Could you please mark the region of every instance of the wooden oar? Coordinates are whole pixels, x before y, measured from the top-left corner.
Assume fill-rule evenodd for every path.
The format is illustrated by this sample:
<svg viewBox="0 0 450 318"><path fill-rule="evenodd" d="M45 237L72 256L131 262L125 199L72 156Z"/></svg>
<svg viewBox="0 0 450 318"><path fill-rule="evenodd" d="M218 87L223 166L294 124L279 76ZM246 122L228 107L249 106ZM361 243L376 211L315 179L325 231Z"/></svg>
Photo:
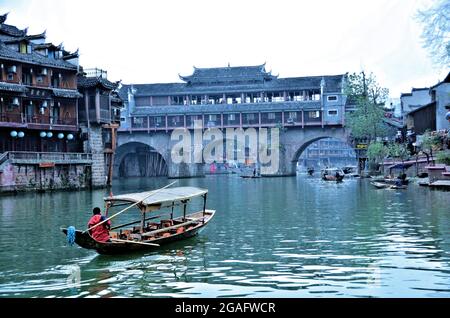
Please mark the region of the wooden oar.
<svg viewBox="0 0 450 318"><path fill-rule="evenodd" d="M93 226L83 231L83 234L90 230L91 230L113 218L124 212L129 209L144 201L151 196L161 191L162 190L171 186L177 182L179 181L175 181L170 184L153 192L146 197L139 201L131 205L115 214L101 222L100 222Z"/></svg>
<svg viewBox="0 0 450 318"><path fill-rule="evenodd" d="M135 241L126 240L116 239L111 239L111 241L127 243L139 244L143 245L154 246L159 246L157 247L161 246L159 244L151 243L147 243Z"/></svg>

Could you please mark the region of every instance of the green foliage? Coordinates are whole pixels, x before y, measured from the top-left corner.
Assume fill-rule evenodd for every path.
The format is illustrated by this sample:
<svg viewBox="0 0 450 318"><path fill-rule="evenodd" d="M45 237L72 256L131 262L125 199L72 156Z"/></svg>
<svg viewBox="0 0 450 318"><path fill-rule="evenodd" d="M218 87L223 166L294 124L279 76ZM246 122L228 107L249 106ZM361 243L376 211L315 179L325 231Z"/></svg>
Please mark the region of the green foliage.
<svg viewBox="0 0 450 318"><path fill-rule="evenodd" d="M404 160L408 158L409 156L409 154L407 148L405 144L393 143L391 143L388 147L388 155L392 158L396 159L397 158L401 160Z"/></svg>
<svg viewBox="0 0 450 318"><path fill-rule="evenodd" d="M431 133L428 129L423 135L422 139L421 146L423 150L428 150L433 151L434 149L435 148L440 145L440 140L438 136L436 135L431 134Z"/></svg>
<svg viewBox="0 0 450 318"><path fill-rule="evenodd" d="M369 144L367 151L367 156L369 160L379 162L389 154L389 150L387 146L386 146L381 142L374 142Z"/></svg>
<svg viewBox="0 0 450 318"><path fill-rule="evenodd" d="M353 137L363 139L374 140L378 137L386 137L392 132L387 125L383 122L384 116L383 106L388 96L388 89L381 87L377 82L375 76L371 72L367 77L364 72L349 74L345 91L350 101L356 103L356 110L348 116L348 125L352 132Z"/></svg>
<svg viewBox="0 0 450 318"><path fill-rule="evenodd" d="M446 151L438 152L436 156L438 162L446 165L450 165L450 150L448 150Z"/></svg>

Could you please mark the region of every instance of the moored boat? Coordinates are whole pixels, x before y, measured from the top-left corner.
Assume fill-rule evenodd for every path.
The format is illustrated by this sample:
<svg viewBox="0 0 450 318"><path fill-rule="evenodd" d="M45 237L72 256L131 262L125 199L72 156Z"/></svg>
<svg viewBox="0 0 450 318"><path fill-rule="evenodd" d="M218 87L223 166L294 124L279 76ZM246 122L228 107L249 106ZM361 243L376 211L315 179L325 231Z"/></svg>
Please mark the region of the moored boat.
<svg viewBox="0 0 450 318"><path fill-rule="evenodd" d="M173 188L156 190L147 192L127 194L107 197L103 199L110 207L128 205L128 208L135 206L141 211L141 219L111 228L110 241L102 242L94 240L90 233L89 229L84 231L62 228L64 234L74 236L74 242L82 248L93 249L102 254L121 254L141 250L152 250L162 245L192 237L198 234L214 216L215 211L206 209L207 190L193 187L179 187ZM194 197L203 197L203 210L187 214L187 205ZM177 206L182 206L183 216L174 217L174 211ZM147 213L168 209L167 213L146 217ZM131 228L125 228L134 224L140 224Z"/></svg>

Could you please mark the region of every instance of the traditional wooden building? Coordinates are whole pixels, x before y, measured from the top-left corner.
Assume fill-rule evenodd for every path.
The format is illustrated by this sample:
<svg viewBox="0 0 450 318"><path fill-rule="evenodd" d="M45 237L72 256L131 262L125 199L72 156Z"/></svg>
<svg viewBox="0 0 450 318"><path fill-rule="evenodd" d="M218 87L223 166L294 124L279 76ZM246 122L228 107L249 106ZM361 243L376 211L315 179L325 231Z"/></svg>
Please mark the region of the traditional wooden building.
<svg viewBox="0 0 450 318"><path fill-rule="evenodd" d="M205 127L267 127L280 125L287 126L315 126L344 125L347 104L344 89L346 74L341 75L280 78L265 70L265 64L254 66L203 68L194 68L193 74L188 76L180 76L182 83L123 85L122 95L127 97L127 110L123 114L120 130L155 130L169 130L180 127L193 127L194 120L202 120Z"/></svg>
<svg viewBox="0 0 450 318"><path fill-rule="evenodd" d="M13 26L5 24L7 15L2 15L0 19L0 144L0 152L11 151L58 152L76 152L82 150L74 137L78 129L77 99L81 96L77 89L78 53L70 53L64 50L61 45L57 46L45 42L45 33L34 35L28 35L26 30L20 30Z"/></svg>
<svg viewBox="0 0 450 318"><path fill-rule="evenodd" d="M104 176L98 178L92 170L97 169L97 161L101 161L104 168L104 153L97 159L93 149L85 146L90 137L89 130L83 132L83 127L89 127L90 121L102 124L113 124L117 119L118 108L113 105L120 105L116 91L117 86L106 79L100 81L105 89L96 90L98 80L93 76L80 72L78 52L68 52L62 46L46 42L46 32L34 35L28 34L27 29L22 30L6 23L7 14L0 16L0 191L18 190L33 188L45 189L52 188L83 187L91 185L101 186L106 184ZM93 90L101 95L92 94ZM95 114L90 118L88 114ZM89 104L92 99L94 103Z"/></svg>
<svg viewBox="0 0 450 318"><path fill-rule="evenodd" d="M120 111L123 105L123 101L119 96L117 90L119 86L119 82L113 83L108 80L106 71L98 69L88 69L80 72L78 78L78 87L83 96L79 99L78 106L79 122L84 141L83 150L92 154L93 158L92 175L93 186L101 186L105 184L105 180L109 186L112 181L112 172L115 148L116 148L116 134L120 124Z"/></svg>

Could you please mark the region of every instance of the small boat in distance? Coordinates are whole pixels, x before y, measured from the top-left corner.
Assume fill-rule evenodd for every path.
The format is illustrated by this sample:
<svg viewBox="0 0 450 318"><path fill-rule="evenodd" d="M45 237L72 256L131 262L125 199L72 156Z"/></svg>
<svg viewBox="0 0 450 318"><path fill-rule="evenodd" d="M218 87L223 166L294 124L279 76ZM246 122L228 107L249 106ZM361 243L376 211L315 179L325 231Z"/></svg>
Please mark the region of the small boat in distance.
<svg viewBox="0 0 450 318"><path fill-rule="evenodd" d="M106 242L95 241L88 230L83 231L77 230L73 233L75 237L74 242L83 248L96 250L100 254L122 254L140 250L152 250L161 245L193 237L201 231L214 216L215 211L206 209L207 190L194 187L177 187L155 190L147 192L118 195L104 198L105 203L111 207L128 205L128 207L117 214L121 213L125 210L135 205L140 212L140 220L112 227L110 233L110 240ZM187 215L187 204L195 197L203 197L203 209ZM182 216L174 217L174 209L179 206L183 209ZM149 214L166 208L165 213L159 212L158 216L145 217ZM63 233L68 235L68 228L62 228ZM135 224L139 224L130 228L125 228Z"/></svg>
<svg viewBox="0 0 450 318"><path fill-rule="evenodd" d="M244 178L261 178L261 176L259 175L242 175L239 177Z"/></svg>
<svg viewBox="0 0 450 318"><path fill-rule="evenodd" d="M314 172L314 168L312 167L308 167L307 170L307 172L309 176L313 176Z"/></svg>
<svg viewBox="0 0 450 318"><path fill-rule="evenodd" d="M399 185L382 182L372 181L371 184L372 185L378 189L407 189L407 186L405 185Z"/></svg>
<svg viewBox="0 0 450 318"><path fill-rule="evenodd" d="M391 186L390 185L386 183L373 181L374 182L369 183L372 185L376 188L379 189L387 188Z"/></svg>
<svg viewBox="0 0 450 318"><path fill-rule="evenodd" d="M343 171L341 169L335 168L326 168L321 171L321 178L326 181L333 181L340 182L344 179L345 175Z"/></svg>

